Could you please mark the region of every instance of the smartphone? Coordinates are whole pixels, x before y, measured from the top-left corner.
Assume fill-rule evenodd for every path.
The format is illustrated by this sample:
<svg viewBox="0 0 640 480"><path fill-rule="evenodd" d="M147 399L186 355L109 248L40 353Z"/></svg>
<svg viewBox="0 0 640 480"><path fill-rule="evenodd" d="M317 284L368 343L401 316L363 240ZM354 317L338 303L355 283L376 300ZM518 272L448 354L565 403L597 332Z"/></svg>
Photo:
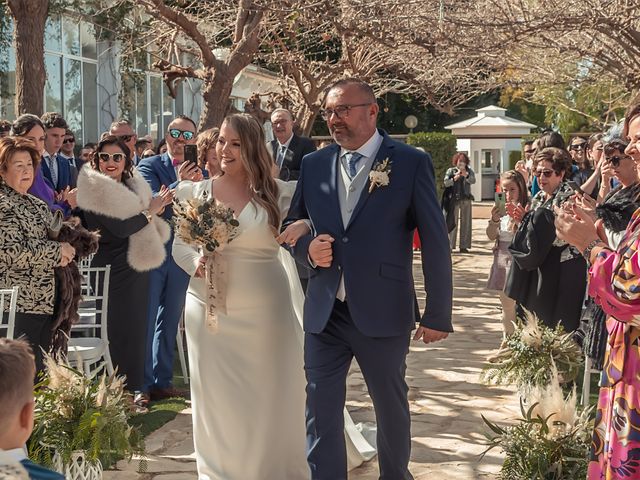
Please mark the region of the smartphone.
<svg viewBox="0 0 640 480"><path fill-rule="evenodd" d="M573 191L578 193L582 193L582 191L579 185L574 181L569 180L569 181L566 182Z"/></svg>
<svg viewBox="0 0 640 480"><path fill-rule="evenodd" d="M188 144L184 146L184 161L190 162L196 164L196 166L198 162L197 147L195 144Z"/></svg>
<svg viewBox="0 0 640 480"><path fill-rule="evenodd" d="M495 200L494 202L496 207L498 208L499 214L501 217L505 215L506 215L506 208L505 197L503 192L496 192L495 195Z"/></svg>

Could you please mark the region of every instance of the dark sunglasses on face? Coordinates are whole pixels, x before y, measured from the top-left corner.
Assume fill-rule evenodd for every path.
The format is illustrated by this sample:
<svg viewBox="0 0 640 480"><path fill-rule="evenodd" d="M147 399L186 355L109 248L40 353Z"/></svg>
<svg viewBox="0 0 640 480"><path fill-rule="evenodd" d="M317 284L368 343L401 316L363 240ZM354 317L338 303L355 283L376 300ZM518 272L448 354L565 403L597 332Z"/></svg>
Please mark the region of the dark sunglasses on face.
<svg viewBox="0 0 640 480"><path fill-rule="evenodd" d="M71 138L63 140L63 144L66 144L75 143L75 139L74 138Z"/></svg>
<svg viewBox="0 0 640 480"><path fill-rule="evenodd" d="M537 177L540 177L541 175L547 178L550 178L554 172L553 170L536 170L532 173Z"/></svg>
<svg viewBox="0 0 640 480"><path fill-rule="evenodd" d="M190 140L194 137L195 133L192 131L185 131L177 129L169 129L169 133L172 138L177 139L182 135L182 137L186 140Z"/></svg>
<svg viewBox="0 0 640 480"><path fill-rule="evenodd" d="M615 167L619 166L622 159L623 160L629 158L628 156L611 156L609 157L605 157L605 160Z"/></svg>
<svg viewBox="0 0 640 480"><path fill-rule="evenodd" d="M570 149L573 150L582 150L586 149L586 143L583 143L579 144L575 144L570 146Z"/></svg>
<svg viewBox="0 0 640 480"><path fill-rule="evenodd" d="M534 154L535 152L535 150L533 149L529 150L525 150L524 153L526 155L530 154Z"/></svg>
<svg viewBox="0 0 640 480"><path fill-rule="evenodd" d="M117 153L110 154L106 152L98 152L98 158L100 161L105 163L111 160L112 160L116 163L120 163L120 162L125 160L125 156L126 157L124 153L117 152Z"/></svg>

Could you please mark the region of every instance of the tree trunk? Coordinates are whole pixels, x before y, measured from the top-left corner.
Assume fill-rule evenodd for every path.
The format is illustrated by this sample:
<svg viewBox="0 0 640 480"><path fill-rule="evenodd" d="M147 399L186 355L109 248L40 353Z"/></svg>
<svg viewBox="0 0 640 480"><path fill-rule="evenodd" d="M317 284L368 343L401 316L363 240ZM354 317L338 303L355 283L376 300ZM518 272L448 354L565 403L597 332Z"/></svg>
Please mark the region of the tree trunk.
<svg viewBox="0 0 640 480"><path fill-rule="evenodd" d="M235 77L227 68L221 67L211 72L212 81L205 81L202 88L203 102L203 109L199 123L199 130L201 131L208 128L219 127L230 109L230 98Z"/></svg>
<svg viewBox="0 0 640 480"><path fill-rule="evenodd" d="M16 116L25 113L30 113L38 116L42 115L44 106L44 91L46 76L44 53L44 33L49 4L49 0L9 0L8 4L15 24L14 36L16 63L16 72L15 87L16 95L15 110Z"/></svg>
<svg viewBox="0 0 640 480"><path fill-rule="evenodd" d="M300 127L302 131L302 135L305 136L310 137L313 126L321 108L315 106L311 108L307 107L303 111L300 121Z"/></svg>

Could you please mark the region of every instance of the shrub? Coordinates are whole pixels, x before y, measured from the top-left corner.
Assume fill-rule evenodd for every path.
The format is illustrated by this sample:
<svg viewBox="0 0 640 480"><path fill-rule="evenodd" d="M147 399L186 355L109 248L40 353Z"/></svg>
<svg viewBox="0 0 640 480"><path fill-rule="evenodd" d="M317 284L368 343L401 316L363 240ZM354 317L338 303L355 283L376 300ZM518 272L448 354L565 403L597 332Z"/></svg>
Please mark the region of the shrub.
<svg viewBox="0 0 640 480"><path fill-rule="evenodd" d="M444 187L443 181L446 170L451 166L451 158L457 151L457 141L455 136L449 133L441 132L419 132L408 135L406 143L415 147L421 147L432 156L435 176L435 180L438 196L440 196Z"/></svg>

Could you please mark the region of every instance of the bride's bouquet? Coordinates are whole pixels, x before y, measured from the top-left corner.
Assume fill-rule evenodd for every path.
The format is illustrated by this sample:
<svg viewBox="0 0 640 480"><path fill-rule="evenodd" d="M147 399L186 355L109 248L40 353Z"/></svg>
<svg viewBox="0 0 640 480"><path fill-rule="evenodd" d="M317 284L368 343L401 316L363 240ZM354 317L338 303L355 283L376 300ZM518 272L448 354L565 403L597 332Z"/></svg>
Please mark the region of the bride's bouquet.
<svg viewBox="0 0 640 480"><path fill-rule="evenodd" d="M216 333L218 329L218 313L226 314L227 265L223 256L218 253L239 234L239 222L234 218L232 209L216 202L213 198L209 199L206 194L201 198L196 198L179 202L174 202L174 221L176 234L186 243L197 247L201 249L206 260L205 266L205 279L207 287L207 303L206 326L212 333Z"/></svg>
<svg viewBox="0 0 640 480"><path fill-rule="evenodd" d="M174 201L174 218L176 234L186 243L201 247L206 254L213 254L216 250L220 250L232 240L238 233L239 222L234 218L232 209L218 203L214 198L208 199L206 195L202 197L183 201Z"/></svg>

